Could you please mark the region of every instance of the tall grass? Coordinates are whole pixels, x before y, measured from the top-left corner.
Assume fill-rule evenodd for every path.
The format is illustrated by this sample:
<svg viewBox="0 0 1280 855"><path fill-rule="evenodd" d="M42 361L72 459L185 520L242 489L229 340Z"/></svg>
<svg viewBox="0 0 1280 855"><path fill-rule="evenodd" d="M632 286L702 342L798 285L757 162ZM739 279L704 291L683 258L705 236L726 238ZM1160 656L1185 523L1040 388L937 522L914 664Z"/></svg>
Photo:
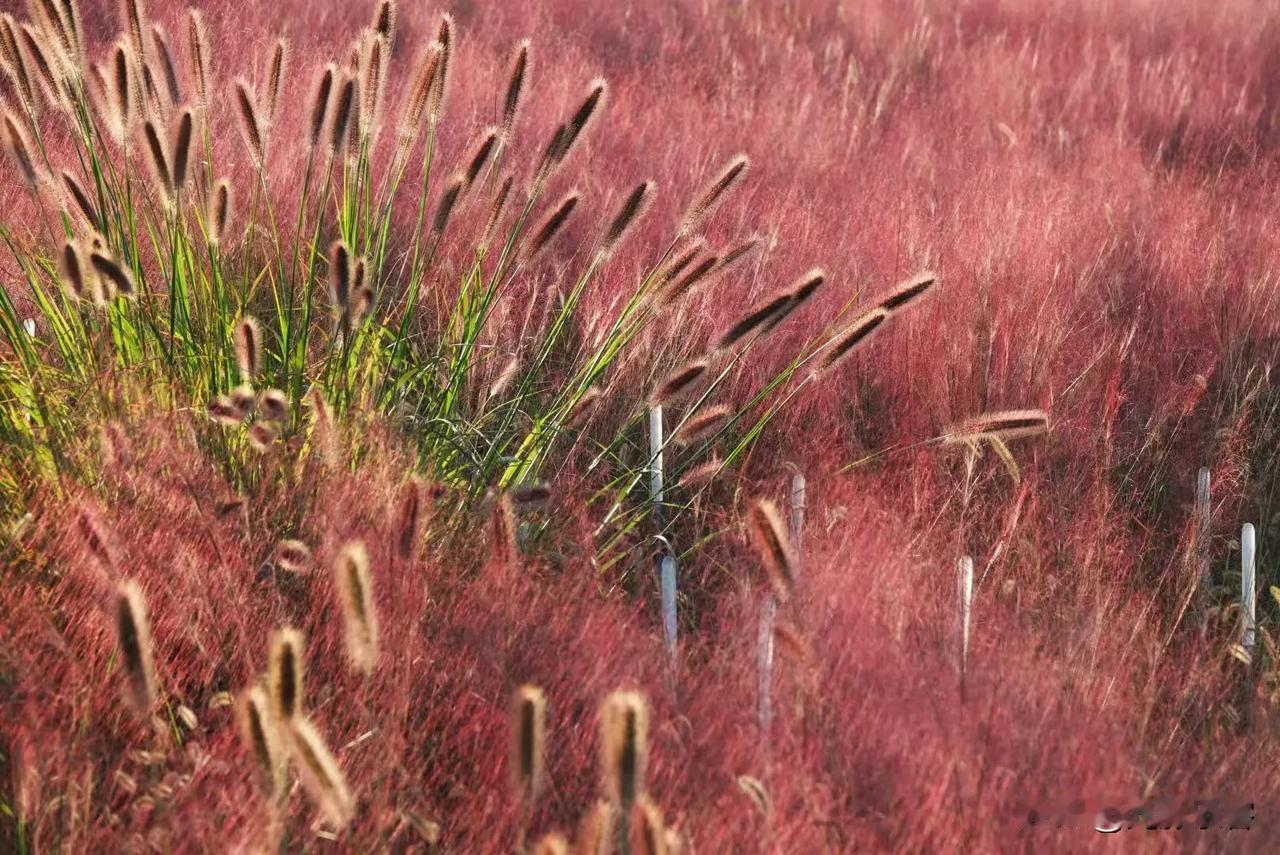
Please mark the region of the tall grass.
<svg viewBox="0 0 1280 855"><path fill-rule="evenodd" d="M636 250L638 274L617 264L619 246L632 237L657 190L651 181L616 190L622 203L547 194L589 135L610 133L606 83L592 81L545 145L520 145L519 107L538 96L529 43L515 49L498 119L455 164L442 161L438 141L446 133L459 34L446 15L421 57L392 57L394 32L368 28L331 54L292 55L282 39L271 46L263 83L212 59L210 34L196 12L188 16L187 62L177 64L159 28L151 45L140 34L151 22L134 20L100 61L98 45L67 45L69 27L46 16L30 24L36 43L50 56L31 98L9 114L10 161L28 181L34 218L0 226L0 236L23 278L0 297L0 332L7 349L0 403L0 501L14 514L37 485L68 475L91 480L93 463L80 442L84 426L139 405L212 416L191 422L205 448L249 490L259 478L282 477L251 462L279 447L304 456L315 446L303 400L318 394L341 424L352 413L385 412L419 448L419 467L438 483L460 488L464 504L499 490L556 478L586 455L609 526L601 538L604 565L651 510L636 493L649 461L643 459L643 393L626 392L627 367L650 360L662 316L728 271L753 244L723 253L705 247L701 233L746 174L747 158L733 157L687 205L666 239ZM794 393L799 369L828 344L820 334L745 400L725 397L758 341L809 297L803 285L798 293L760 307L691 363L709 376L669 433L693 446L680 454L676 475L704 463L717 445L721 471L735 466ZM296 118L310 128L300 183L280 190L272 180L273 154ZM550 281L544 257L589 206L607 227L576 227ZM585 296L620 276L630 279L607 316L585 309ZM240 128L241 151L216 145L210 130L227 122ZM602 393L621 417L581 421ZM414 74L394 110L386 77ZM671 398L684 385L678 375L652 395ZM305 101L288 81L316 81ZM30 311L44 334L33 338L23 327ZM23 73L19 56L6 65L15 84ZM679 523L674 505L662 525Z"/></svg>

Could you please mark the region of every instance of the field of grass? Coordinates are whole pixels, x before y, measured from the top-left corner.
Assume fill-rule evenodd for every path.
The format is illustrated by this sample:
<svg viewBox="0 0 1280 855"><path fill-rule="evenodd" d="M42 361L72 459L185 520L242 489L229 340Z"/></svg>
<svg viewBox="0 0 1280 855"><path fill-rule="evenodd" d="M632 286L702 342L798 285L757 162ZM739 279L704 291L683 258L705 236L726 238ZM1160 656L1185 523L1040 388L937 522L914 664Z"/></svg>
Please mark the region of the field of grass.
<svg viewBox="0 0 1280 855"><path fill-rule="evenodd" d="M0 250L0 852L550 852L554 853L1274 851L1280 820L1280 395L1269 376L1280 352L1280 3L1188 0L665 0L403 3L8 0L0 8Z"/></svg>

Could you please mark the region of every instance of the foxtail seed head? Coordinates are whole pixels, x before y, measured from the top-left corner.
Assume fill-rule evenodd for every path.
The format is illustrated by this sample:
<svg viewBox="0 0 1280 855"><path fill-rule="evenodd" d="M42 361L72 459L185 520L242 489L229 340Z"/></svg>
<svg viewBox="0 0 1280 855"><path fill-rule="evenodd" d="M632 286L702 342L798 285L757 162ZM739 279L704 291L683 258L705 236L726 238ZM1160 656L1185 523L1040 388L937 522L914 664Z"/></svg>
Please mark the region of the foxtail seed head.
<svg viewBox="0 0 1280 855"><path fill-rule="evenodd" d="M186 185L193 142L194 122L193 112L189 109L184 109L179 117L173 144L172 171L172 186L175 192L179 191Z"/></svg>
<svg viewBox="0 0 1280 855"><path fill-rule="evenodd" d="M1045 411L1036 409L991 412L968 419L947 429L944 434L946 442L957 442L992 437L1003 440L1009 440L1037 436L1048 432L1049 428L1048 416Z"/></svg>
<svg viewBox="0 0 1280 855"><path fill-rule="evenodd" d="M152 43L164 80L170 107L177 107L182 101L182 88L180 83L167 36L163 27L157 23L152 26Z"/></svg>
<svg viewBox="0 0 1280 855"><path fill-rule="evenodd" d="M568 193L544 219L529 240L524 249L523 256L525 261L531 260L541 253L551 242L564 225L578 204L580 197L576 190Z"/></svg>
<svg viewBox="0 0 1280 855"><path fill-rule="evenodd" d="M261 369L260 360L261 349L260 344L260 327L256 319L251 316L246 316L237 325L235 329L235 347L239 371L242 380L247 383L252 383Z"/></svg>
<svg viewBox="0 0 1280 855"><path fill-rule="evenodd" d="M894 312L915 303L929 293L937 281L937 276L931 272L922 272L903 281L880 297L875 304L889 312Z"/></svg>
<svg viewBox="0 0 1280 855"><path fill-rule="evenodd" d="M349 661L353 668L367 675L371 673L376 664L378 656L379 629L374 600L368 554L362 541L351 541L344 545L334 563L335 588L342 608L346 630L346 648Z"/></svg>
<svg viewBox="0 0 1280 855"><path fill-rule="evenodd" d="M288 722L287 731L291 755L305 790L332 826L337 829L345 828L355 816L355 801L337 761L314 725L306 718L296 718Z"/></svg>
<svg viewBox="0 0 1280 855"><path fill-rule="evenodd" d="M611 803L626 813L644 792L648 755L648 706L644 698L636 692L616 691L606 698L601 710L601 767L604 789Z"/></svg>
<svg viewBox="0 0 1280 855"><path fill-rule="evenodd" d="M263 133L253 93L246 81L239 78L235 83L237 109L242 133L253 164L259 169L263 167L265 160L265 146Z"/></svg>
<svg viewBox="0 0 1280 855"><path fill-rule="evenodd" d="M324 129L334 88L337 71L335 65L329 62L319 74L315 86L311 104L310 123L310 144L313 149L319 145Z"/></svg>
<svg viewBox="0 0 1280 855"><path fill-rule="evenodd" d="M210 204L207 216L208 222L208 238L211 244L218 246L224 238L230 216L232 203L230 182L223 178L217 184L210 196Z"/></svg>
<svg viewBox="0 0 1280 855"><path fill-rule="evenodd" d="M212 80L211 63L208 37L202 13L193 7L188 14L188 46L191 76L198 106L207 107Z"/></svg>
<svg viewBox="0 0 1280 855"><path fill-rule="evenodd" d="M715 211L732 188L742 180L748 170L750 162L746 155L740 154L730 160L713 182L704 189L682 218L679 233L685 235L690 234L699 229Z"/></svg>
<svg viewBox="0 0 1280 855"><path fill-rule="evenodd" d="M515 124L521 102L521 97L529 75L530 41L526 39L518 43L512 63L504 103L502 126L503 137L509 137Z"/></svg>
<svg viewBox="0 0 1280 855"><path fill-rule="evenodd" d="M269 652L268 685L272 711L277 721L282 723L303 713L305 664L303 656L304 644L302 633L292 627L285 627L272 633Z"/></svg>
<svg viewBox="0 0 1280 855"><path fill-rule="evenodd" d="M518 800L526 800L532 806L540 793L545 778L545 753L546 701L544 692L536 686L524 685L519 688L514 696L511 717L513 785Z"/></svg>
<svg viewBox="0 0 1280 855"><path fill-rule="evenodd" d="M254 759L258 768L263 787L268 795L277 796L283 793L285 785L286 757L280 739L281 733L272 713L271 704L266 691L258 684L244 691L238 700L237 715L242 743L245 749Z"/></svg>
<svg viewBox="0 0 1280 855"><path fill-rule="evenodd" d="M267 79L267 88L266 125L274 125L278 118L283 85L290 56L289 43L283 38L279 38L275 44L273 51Z"/></svg>
<svg viewBox="0 0 1280 855"><path fill-rule="evenodd" d="M666 405L690 390L699 379L705 374L709 367L708 359L701 358L690 361L670 375L655 391L650 398L650 407Z"/></svg>
<svg viewBox="0 0 1280 855"><path fill-rule="evenodd" d="M145 716L154 704L156 690L150 631L147 613L141 590L135 581L130 580L121 583L117 591L115 609L117 639L128 684L130 704L138 715Z"/></svg>
<svg viewBox="0 0 1280 855"><path fill-rule="evenodd" d="M654 182L648 181L638 185L628 196L607 230L602 245L602 253L609 254L616 248L630 227L642 217L652 200L656 186Z"/></svg>
<svg viewBox="0 0 1280 855"><path fill-rule="evenodd" d="M397 504L395 525L397 554L401 561L408 561L413 555L419 536L425 491L419 478L413 476L402 486Z"/></svg>
<svg viewBox="0 0 1280 855"><path fill-rule="evenodd" d="M781 516L773 502L759 497L751 503L748 530L764 565L778 601L784 603L789 600L795 582L797 559Z"/></svg>

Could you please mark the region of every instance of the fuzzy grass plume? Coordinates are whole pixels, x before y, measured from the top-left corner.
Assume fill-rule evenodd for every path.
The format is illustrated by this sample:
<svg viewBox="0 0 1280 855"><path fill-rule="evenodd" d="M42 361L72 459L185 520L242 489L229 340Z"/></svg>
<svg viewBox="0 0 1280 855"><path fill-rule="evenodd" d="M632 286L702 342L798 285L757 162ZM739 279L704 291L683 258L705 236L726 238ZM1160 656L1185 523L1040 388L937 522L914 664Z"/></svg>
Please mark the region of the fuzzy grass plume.
<svg viewBox="0 0 1280 855"><path fill-rule="evenodd" d="M345 626L346 652L352 668L367 675L373 671L378 659L379 626L373 592L369 558L364 543L360 541L350 541L340 549L333 566L334 583Z"/></svg>
<svg viewBox="0 0 1280 855"><path fill-rule="evenodd" d="M117 642L124 674L128 689L127 696L134 711L141 716L147 715L156 702L156 680L149 620L141 588L135 581L129 580L119 584L115 598L115 621Z"/></svg>

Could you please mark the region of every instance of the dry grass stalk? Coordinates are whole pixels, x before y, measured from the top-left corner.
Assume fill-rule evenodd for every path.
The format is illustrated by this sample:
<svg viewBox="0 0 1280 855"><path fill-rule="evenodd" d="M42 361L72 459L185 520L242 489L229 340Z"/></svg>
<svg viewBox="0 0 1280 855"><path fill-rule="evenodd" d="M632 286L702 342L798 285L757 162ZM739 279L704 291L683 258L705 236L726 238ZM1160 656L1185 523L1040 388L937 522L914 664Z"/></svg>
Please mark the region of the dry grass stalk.
<svg viewBox="0 0 1280 855"><path fill-rule="evenodd" d="M335 240L331 245L329 253L329 278L330 296L335 308L341 315L349 310L351 299L352 271L350 253L345 243L340 240Z"/></svg>
<svg viewBox="0 0 1280 855"><path fill-rule="evenodd" d="M387 45L382 37L375 34L367 39L361 63L360 89L362 97L360 108L360 122L359 135L362 140L371 141L376 138L380 125L380 118L382 102L382 92L385 86Z"/></svg>
<svg viewBox="0 0 1280 855"><path fill-rule="evenodd" d="M60 174L67 194L84 218L86 225L97 232L99 225L98 215L94 205L80 184L70 172L62 170Z"/></svg>
<svg viewBox="0 0 1280 855"><path fill-rule="evenodd" d="M30 188L34 189L38 182L39 174L32 156L32 151L31 147L21 123L10 110L5 110L4 115L5 137L5 147L8 154L12 158L22 175L24 180Z"/></svg>
<svg viewBox="0 0 1280 855"><path fill-rule="evenodd" d="M724 462L718 457L712 459L689 470L682 475L677 482L677 486L686 490L695 490L708 484L716 478L724 467Z"/></svg>
<svg viewBox="0 0 1280 855"><path fill-rule="evenodd" d="M796 283L760 304L725 331L717 343L717 348L724 349L732 346L758 329L763 334L773 329L808 300L825 282L825 273L818 268L807 273Z"/></svg>
<svg viewBox="0 0 1280 855"><path fill-rule="evenodd" d="M173 188L172 178L163 145L153 121L147 119L143 125L144 137L150 157L149 161L156 181L162 193L167 194L171 193Z"/></svg>
<svg viewBox="0 0 1280 855"><path fill-rule="evenodd" d="M73 241L67 241L60 256L60 272L64 286L64 290L75 300L83 300L89 298L89 291L84 264L79 245Z"/></svg>
<svg viewBox="0 0 1280 855"><path fill-rule="evenodd" d="M479 245L481 249L487 250L501 220L514 183L514 176L508 174L503 181L491 204L489 216Z"/></svg>
<svg viewBox="0 0 1280 855"><path fill-rule="evenodd" d="M662 299L664 303L670 304L691 293L698 287L705 285L711 275L717 268L718 256L711 254L699 260L696 264L686 265L687 269L677 278L672 276L662 294Z"/></svg>
<svg viewBox="0 0 1280 855"><path fill-rule="evenodd" d="M335 64L329 63L321 71L315 84L311 103L310 122L310 145L313 149L318 146L323 133L333 95L337 71Z"/></svg>
<svg viewBox="0 0 1280 855"><path fill-rule="evenodd" d="M372 29L390 45L393 41L398 17L398 9L394 0L382 0L377 9L372 24Z"/></svg>
<svg viewBox="0 0 1280 855"><path fill-rule="evenodd" d="M428 109L439 71L442 52L438 43L431 43L424 52L419 62L417 71L407 92L398 129L398 159L402 157L416 139L428 114Z"/></svg>
<svg viewBox="0 0 1280 855"><path fill-rule="evenodd" d="M432 232L438 236L444 232L455 208L457 200L467 185L467 180L465 174L457 173L453 177L442 194L437 206L432 225Z"/></svg>
<svg viewBox="0 0 1280 855"><path fill-rule="evenodd" d="M474 184L495 150L499 135L499 129L490 127L483 132L480 142L475 148L467 169L465 173L467 186Z"/></svg>
<svg viewBox="0 0 1280 855"><path fill-rule="evenodd" d="M257 397L252 385L244 383L231 390L229 398L235 410L242 420L246 420L256 411L257 403Z"/></svg>
<svg viewBox="0 0 1280 855"><path fill-rule="evenodd" d="M341 155L350 137L350 129L353 123L354 114L357 108L357 79L352 76L347 76L342 82L338 92L332 115L330 138L330 146L335 155Z"/></svg>
<svg viewBox="0 0 1280 855"><path fill-rule="evenodd" d="M269 450L280 434L277 426L264 422L256 422L248 429L247 436L251 449L263 455Z"/></svg>
<svg viewBox="0 0 1280 855"><path fill-rule="evenodd" d="M439 49L436 67L431 79L427 108L428 121L433 125L438 124L442 116L449 88L455 39L455 29L452 16L446 13L442 15L436 41Z"/></svg>
<svg viewBox="0 0 1280 855"><path fill-rule="evenodd" d="M115 260L99 251L91 251L90 256L90 263L96 272L109 287L108 292L111 296L118 295L132 297L135 291L133 279L130 273Z"/></svg>
<svg viewBox="0 0 1280 855"><path fill-rule="evenodd" d="M594 411L597 405L603 397L602 391L595 386L585 391L570 411L565 421L565 426L569 428L580 428L587 419Z"/></svg>
<svg viewBox="0 0 1280 855"><path fill-rule="evenodd" d="M129 44L141 62L146 59L146 44L143 37L144 29L144 24L147 18L142 0L122 0L121 7L121 17L125 20Z"/></svg>

